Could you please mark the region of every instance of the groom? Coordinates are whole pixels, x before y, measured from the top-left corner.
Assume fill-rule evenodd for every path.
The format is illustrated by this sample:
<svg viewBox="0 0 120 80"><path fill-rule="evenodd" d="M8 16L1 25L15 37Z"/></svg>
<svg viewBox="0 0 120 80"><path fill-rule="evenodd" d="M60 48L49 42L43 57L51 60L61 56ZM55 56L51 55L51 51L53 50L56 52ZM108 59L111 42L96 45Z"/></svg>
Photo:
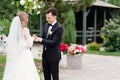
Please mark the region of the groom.
<svg viewBox="0 0 120 80"><path fill-rule="evenodd" d="M44 76L45 80L51 80L51 74L53 79L54 80L59 80L59 62L61 58L61 52L59 46L60 48L60 43L62 38L63 30L62 26L57 22L57 14L58 14L56 9L52 7L48 9L47 9L45 13L46 15L46 21L49 23L46 23L43 29L42 35L41 37L37 37L36 35L35 41L37 42L41 42L44 46L43 48L42 61Z"/></svg>

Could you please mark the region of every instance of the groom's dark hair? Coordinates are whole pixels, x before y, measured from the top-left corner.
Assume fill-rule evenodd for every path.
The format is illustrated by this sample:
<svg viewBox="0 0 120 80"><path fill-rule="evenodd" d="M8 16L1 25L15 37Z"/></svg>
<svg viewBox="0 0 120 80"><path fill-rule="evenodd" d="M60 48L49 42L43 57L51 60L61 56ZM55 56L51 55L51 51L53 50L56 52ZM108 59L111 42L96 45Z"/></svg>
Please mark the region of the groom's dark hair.
<svg viewBox="0 0 120 80"><path fill-rule="evenodd" d="M45 12L47 14L49 14L51 12L53 16L57 16L58 14L57 10L53 7L48 8Z"/></svg>

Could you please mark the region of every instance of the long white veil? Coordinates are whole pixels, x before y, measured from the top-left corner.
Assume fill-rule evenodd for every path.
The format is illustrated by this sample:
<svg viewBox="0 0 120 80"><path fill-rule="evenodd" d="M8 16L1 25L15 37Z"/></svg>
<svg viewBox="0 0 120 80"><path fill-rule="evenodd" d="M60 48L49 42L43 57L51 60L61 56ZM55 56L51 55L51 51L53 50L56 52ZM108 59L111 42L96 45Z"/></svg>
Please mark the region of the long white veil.
<svg viewBox="0 0 120 80"><path fill-rule="evenodd" d="M23 39L23 35L21 22L19 16L17 16L13 18L10 28L8 37L7 41L7 45L6 52L7 50L7 55L13 55L18 53L19 49L19 45L20 43Z"/></svg>

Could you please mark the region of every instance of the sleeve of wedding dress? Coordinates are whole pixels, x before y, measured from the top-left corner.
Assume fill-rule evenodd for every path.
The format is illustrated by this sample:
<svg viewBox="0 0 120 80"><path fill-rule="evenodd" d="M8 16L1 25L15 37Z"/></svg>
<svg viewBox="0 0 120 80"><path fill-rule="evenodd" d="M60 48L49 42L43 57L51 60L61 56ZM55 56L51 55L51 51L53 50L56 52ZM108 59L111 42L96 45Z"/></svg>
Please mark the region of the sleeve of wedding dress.
<svg viewBox="0 0 120 80"><path fill-rule="evenodd" d="M23 32L24 38L25 38L21 45L21 47L26 48L31 48L33 44L33 39L30 34L29 31L30 30L26 28Z"/></svg>
<svg viewBox="0 0 120 80"><path fill-rule="evenodd" d="M31 37L25 40L25 44L24 47L27 48L31 48L33 44L33 39Z"/></svg>

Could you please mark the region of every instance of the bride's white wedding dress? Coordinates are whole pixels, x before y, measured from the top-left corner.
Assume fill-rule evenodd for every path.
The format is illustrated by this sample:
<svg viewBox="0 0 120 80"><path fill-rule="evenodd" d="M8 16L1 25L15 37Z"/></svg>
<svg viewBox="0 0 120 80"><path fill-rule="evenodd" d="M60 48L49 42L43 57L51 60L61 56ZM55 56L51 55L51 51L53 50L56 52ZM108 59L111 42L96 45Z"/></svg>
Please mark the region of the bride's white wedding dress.
<svg viewBox="0 0 120 80"><path fill-rule="evenodd" d="M12 27L10 33L9 31L8 42L7 53L7 57L5 69L3 77L3 80L40 80L39 73L38 75L37 69L33 60L33 58L32 54L30 50L30 46L31 48L33 44L33 39L30 37L26 39L22 37L20 30L22 28L20 28L21 26L18 28L16 29L20 29L17 32L18 33L16 37L15 32L16 33L14 29L15 29L14 27L12 30ZM12 22L14 24L11 24L11 27L15 26L16 22L17 19L19 22L19 17L15 17ZM28 31L27 28L26 30ZM16 41L15 38L17 39ZM12 42L14 43L9 43ZM15 20L15 24L14 22ZM12 39L13 37L14 39Z"/></svg>

